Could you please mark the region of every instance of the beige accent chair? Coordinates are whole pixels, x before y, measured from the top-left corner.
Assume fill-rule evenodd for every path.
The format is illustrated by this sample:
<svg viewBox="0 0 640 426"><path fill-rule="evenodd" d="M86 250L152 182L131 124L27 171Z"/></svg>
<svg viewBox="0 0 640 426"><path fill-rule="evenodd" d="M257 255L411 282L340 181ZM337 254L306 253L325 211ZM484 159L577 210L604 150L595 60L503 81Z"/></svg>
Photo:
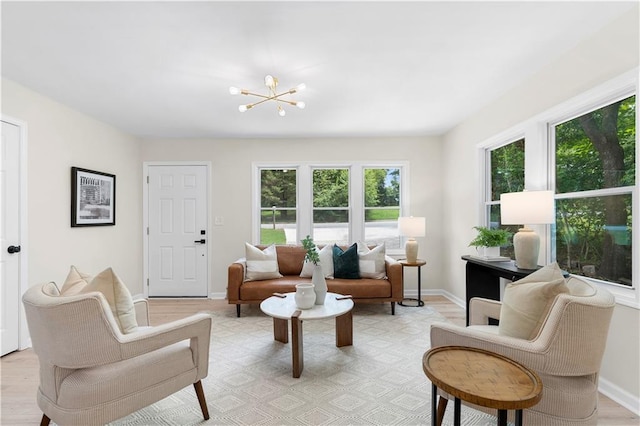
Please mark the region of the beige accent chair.
<svg viewBox="0 0 640 426"><path fill-rule="evenodd" d="M43 412L41 425L48 425L51 420L60 425L99 425L118 419L158 401L193 383L204 418L210 419L201 382L208 373L211 316L203 313L156 327L149 327L147 301L135 300L136 317L140 328L130 334L122 334L102 293L94 292L72 296L61 296L54 283L32 286L22 297L34 350L40 362L40 383L37 395L37 404Z"/></svg>
<svg viewBox="0 0 640 426"><path fill-rule="evenodd" d="M450 324L438 323L431 326L431 347L452 345L472 347L488 350L508 357L535 371L543 381L543 398L536 406L523 411L523 423L533 425L597 425L598 376L605 347L610 321L615 304L614 296L609 292L577 278L571 277L566 282L570 293L557 295L543 320L542 327L531 341L498 334L498 326L488 325L488 318L500 319L501 302L474 297L470 303L470 327L462 327ZM442 420L450 396L441 394L437 416ZM479 410L490 412L478 406L469 405Z"/></svg>

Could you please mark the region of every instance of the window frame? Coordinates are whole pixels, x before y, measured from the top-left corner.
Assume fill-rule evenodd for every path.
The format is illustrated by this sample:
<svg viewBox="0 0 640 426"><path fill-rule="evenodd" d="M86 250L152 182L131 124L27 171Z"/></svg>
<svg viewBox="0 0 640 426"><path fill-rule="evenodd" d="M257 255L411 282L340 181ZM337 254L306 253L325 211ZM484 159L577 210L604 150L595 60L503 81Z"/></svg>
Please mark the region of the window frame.
<svg viewBox="0 0 640 426"><path fill-rule="evenodd" d="M410 174L408 161L345 161L335 162L309 161L285 162L273 161L271 162L252 162L252 242L257 245L260 241L260 182L262 169L295 169L297 174L297 187L296 191L297 205L297 217L296 230L298 237L309 235L313 236L313 202L312 198L313 188L313 169L345 168L349 170L349 241L353 243L359 241L364 241L365 231L364 168L395 168L400 170L400 215L408 216L412 214L410 210ZM401 236L399 249L387 249L387 255L403 255L405 238Z"/></svg>
<svg viewBox="0 0 640 426"><path fill-rule="evenodd" d="M479 161L478 215L479 223L487 224L489 220L486 201L490 198L490 168L486 157L489 151L524 137L525 141L525 189L530 190L543 190L555 188L555 145L551 143L551 123L555 125L580 116L585 113L621 99L634 95L638 105L639 69L635 68L610 80L560 103L516 125L477 144L477 157ZM614 294L617 303L640 310L640 262L638 254L640 250L640 170L640 146L637 126L640 121L640 112L636 105L636 181L634 187L625 187L602 190L601 194L624 191L626 194L631 189L633 218L632 223L633 232L632 283L631 287L581 276L576 276L607 289ZM541 237L541 250L546 263L551 263L551 225L546 225L531 226ZM562 194L563 198L570 194Z"/></svg>

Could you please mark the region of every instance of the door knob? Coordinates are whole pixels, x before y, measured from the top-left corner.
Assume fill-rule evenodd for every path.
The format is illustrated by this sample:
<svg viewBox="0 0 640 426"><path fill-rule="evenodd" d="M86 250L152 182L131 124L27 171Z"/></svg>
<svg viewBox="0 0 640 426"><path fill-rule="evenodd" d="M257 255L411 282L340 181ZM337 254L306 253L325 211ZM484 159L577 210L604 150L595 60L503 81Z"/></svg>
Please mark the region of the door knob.
<svg viewBox="0 0 640 426"><path fill-rule="evenodd" d="M202 240L195 240L194 243L203 244L207 243L206 242L205 239L200 239Z"/></svg>
<svg viewBox="0 0 640 426"><path fill-rule="evenodd" d="M12 245L8 247L7 251L11 254L17 253L21 251L21 247L19 246L14 246Z"/></svg>

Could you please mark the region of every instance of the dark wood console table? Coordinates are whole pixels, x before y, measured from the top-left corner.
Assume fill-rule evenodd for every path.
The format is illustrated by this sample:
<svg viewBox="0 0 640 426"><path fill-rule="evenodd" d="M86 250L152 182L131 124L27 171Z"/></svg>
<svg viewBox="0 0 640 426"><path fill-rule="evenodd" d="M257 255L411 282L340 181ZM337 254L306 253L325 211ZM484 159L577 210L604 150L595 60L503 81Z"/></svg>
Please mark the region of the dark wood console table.
<svg viewBox="0 0 640 426"><path fill-rule="evenodd" d="M491 262L465 255L461 259L466 261L466 324L469 325L469 303L471 298L476 297L480 297L495 300L500 300L500 278L504 278L513 281L521 279L534 272L536 270L525 269L521 269L516 266L514 261Z"/></svg>

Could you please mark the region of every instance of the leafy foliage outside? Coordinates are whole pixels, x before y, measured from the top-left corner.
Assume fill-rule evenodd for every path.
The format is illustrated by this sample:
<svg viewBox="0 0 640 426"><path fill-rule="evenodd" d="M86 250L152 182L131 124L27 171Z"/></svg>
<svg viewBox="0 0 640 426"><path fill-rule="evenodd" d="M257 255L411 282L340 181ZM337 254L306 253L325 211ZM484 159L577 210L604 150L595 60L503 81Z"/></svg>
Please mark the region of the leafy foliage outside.
<svg viewBox="0 0 640 426"><path fill-rule="evenodd" d="M557 194L580 193L586 191L594 191L581 197L559 198L556 204L556 259L562 267L573 273L627 285L632 284L632 188L636 181L636 124L635 120L636 98L632 96L605 106L559 125L555 126L556 153L556 190ZM630 187L624 194L612 195L598 192L605 189Z"/></svg>

